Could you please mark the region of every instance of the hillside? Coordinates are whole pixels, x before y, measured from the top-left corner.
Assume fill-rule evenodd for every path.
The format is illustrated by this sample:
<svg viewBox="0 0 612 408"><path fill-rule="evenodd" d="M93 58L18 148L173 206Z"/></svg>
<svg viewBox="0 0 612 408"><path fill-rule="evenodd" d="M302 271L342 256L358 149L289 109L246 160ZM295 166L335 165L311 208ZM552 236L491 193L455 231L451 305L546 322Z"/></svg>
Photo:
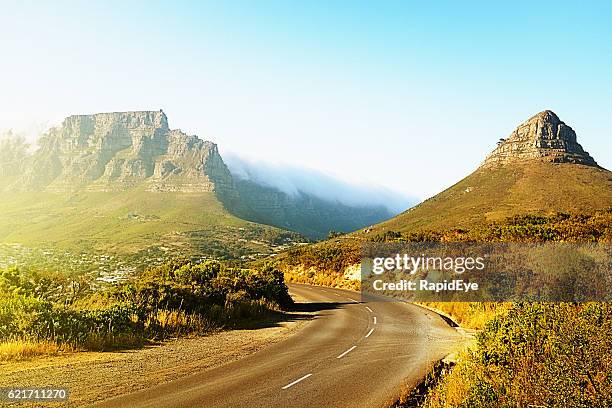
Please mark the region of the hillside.
<svg viewBox="0 0 612 408"><path fill-rule="evenodd" d="M598 167L576 164L536 161L532 163L516 163L511 166L501 166L494 168L480 168L448 189L395 217L372 228L372 232L391 230L405 232L423 229L440 229L468 227L493 221L498 221L513 215L529 213L582 212L605 208L612 205L612 172Z"/></svg>
<svg viewBox="0 0 612 408"><path fill-rule="evenodd" d="M588 212L612 206L612 172L598 166L594 160L577 142L575 132L550 111L544 111L534 116L522 124L506 139L501 139L497 148L489 155L478 169L454 185L433 197L395 217L372 228L368 234L373 235L388 230L407 232L428 229L464 228L499 220L518 214L549 214L557 212Z"/></svg>
<svg viewBox="0 0 612 408"><path fill-rule="evenodd" d="M353 207L303 194L294 197L272 188L234 178L220 155L216 144L169 127L166 115L161 111L142 111L70 116L40 139L38 149L29 155L23 140L13 137L1 138L0 172L0 244L18 244L27 247L62 249L76 253L93 251L120 254L148 253L147 260L169 256L209 256L227 258L240 258L270 254L286 245L305 240L301 233L312 237L324 236L331 230L354 230L389 217L388 209L373 207Z"/></svg>
<svg viewBox="0 0 612 408"><path fill-rule="evenodd" d="M74 252L96 252L109 254L136 254L140 252L166 253L181 256L208 256L233 258L256 253L270 254L275 247L291 240L301 240L299 235L268 226L253 223L239 219L226 211L212 192L180 194L166 192L156 193L137 189L128 191L59 193L55 192L28 192L10 193L10 199L0 202L0 242L21 244L27 247L68 250Z"/></svg>
<svg viewBox="0 0 612 408"><path fill-rule="evenodd" d="M612 172L598 166L594 159L578 144L575 132L550 111L543 111L522 124L506 139L501 139L498 146L473 173L446 190L393 218L371 227L319 243L286 251L278 257L279 265L291 280L353 287L355 283L345 279L350 275L356 277L354 268L361 260L361 247L365 241L538 241L592 241L609 242L611 233L612 183Z"/></svg>

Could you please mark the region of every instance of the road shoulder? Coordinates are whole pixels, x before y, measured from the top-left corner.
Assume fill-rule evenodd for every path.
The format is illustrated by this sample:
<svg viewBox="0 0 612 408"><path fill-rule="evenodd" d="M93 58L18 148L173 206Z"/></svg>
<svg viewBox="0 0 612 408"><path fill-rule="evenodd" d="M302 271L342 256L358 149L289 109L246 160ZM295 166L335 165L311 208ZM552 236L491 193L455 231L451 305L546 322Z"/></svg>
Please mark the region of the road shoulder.
<svg viewBox="0 0 612 408"><path fill-rule="evenodd" d="M44 386L65 387L70 390L69 402L53 406L74 407L85 406L94 402L144 389L229 363L245 357L283 340L296 333L307 323L308 319L291 319L289 313L287 319L262 328L223 331L200 337L172 339L161 344L136 350L98 353L92 352L83 352L28 361L7 363L0 364L0 387L39 387Z"/></svg>

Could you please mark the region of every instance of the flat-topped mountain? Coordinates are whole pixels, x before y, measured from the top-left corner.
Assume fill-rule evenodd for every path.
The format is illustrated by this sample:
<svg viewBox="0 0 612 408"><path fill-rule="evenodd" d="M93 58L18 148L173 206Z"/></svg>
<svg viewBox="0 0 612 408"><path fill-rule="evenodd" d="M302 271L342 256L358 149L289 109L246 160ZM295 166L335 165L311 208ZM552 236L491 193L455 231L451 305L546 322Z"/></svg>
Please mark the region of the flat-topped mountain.
<svg viewBox="0 0 612 408"><path fill-rule="evenodd" d="M372 234L387 230L406 231L466 227L502 219L515 214L565 212L587 212L612 206L612 172L598 166L594 159L579 145L574 130L560 120L556 114L547 110L532 117L520 125L507 139L502 139L477 170L446 190L395 217L372 228Z"/></svg>
<svg viewBox="0 0 612 408"><path fill-rule="evenodd" d="M58 127L52 129L39 142L40 147L34 156L22 179L17 180L13 188L27 190L72 191L84 188L91 191L120 190L142 184L147 191L213 192L217 188L231 188L231 176L219 154L215 144L169 128L166 115L161 111L145 111L141 112L120 112L70 116Z"/></svg>
<svg viewBox="0 0 612 408"><path fill-rule="evenodd" d="M0 191L4 195L0 207L0 242L63 244L93 245L123 249L130 247L141 249L160 242L194 246L194 252L220 254L230 245L237 249L234 254L262 252L259 242L282 242L278 237L290 237L285 231L294 231L313 237L324 237L330 230L350 231L390 218L391 212L382 206L351 206L303 193L291 195L271 187L233 177L214 143L169 127L168 119L162 111L120 112L70 116L39 139L39 149L27 157L21 150L17 159L8 154L0 155Z"/></svg>
<svg viewBox="0 0 612 408"><path fill-rule="evenodd" d="M557 163L572 163L596 166L596 162L582 147L577 141L576 134L573 129L560 120L556 114L548 109L532 117L517 127L508 138L500 140L496 149L488 155L482 165L484 167L491 167L536 159Z"/></svg>

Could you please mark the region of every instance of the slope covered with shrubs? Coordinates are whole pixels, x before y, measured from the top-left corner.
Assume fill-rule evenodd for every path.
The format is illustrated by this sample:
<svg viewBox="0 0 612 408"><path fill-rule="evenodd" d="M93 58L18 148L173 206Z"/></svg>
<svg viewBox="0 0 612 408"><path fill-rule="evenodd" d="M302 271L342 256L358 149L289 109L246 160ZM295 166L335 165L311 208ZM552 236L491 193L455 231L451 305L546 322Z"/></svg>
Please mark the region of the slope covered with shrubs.
<svg viewBox="0 0 612 408"><path fill-rule="evenodd" d="M608 303L498 303L432 302L426 304L449 315L463 326L481 329L475 347L461 355L456 366L445 374L429 392L424 403L425 408L473 408L496 407L516 408L537 407L612 407L612 306ZM525 242L531 243L550 242L593 242L608 244L612 242L612 209L585 214L522 215L468 229L422 230L415 232L387 231L374 234L359 233L322 243L294 249L279 258L279 267L295 280L291 271L299 270L298 265L308 266L310 275L303 273L297 277L325 285L329 280L339 287L346 280L343 274L347 265L360 262L360 246L366 242Z"/></svg>
<svg viewBox="0 0 612 408"><path fill-rule="evenodd" d="M612 242L612 208L605 210L582 214L557 213L546 216L533 214L510 217L504 220L466 229L424 230L405 232L390 230L373 235L365 231L342 236L335 236L328 240L320 243L296 247L279 255L276 259L276 264L285 274L288 280L298 282L355 289L359 289L359 282L349 280L344 276L346 269L361 262L362 246L369 242L386 242L390 243L407 242L526 242L530 243L547 242L595 242L608 243ZM461 323L481 329L483 321L480 307L472 308L448 304L445 311L454 315ZM479 316L465 315L472 312Z"/></svg>
<svg viewBox="0 0 612 408"><path fill-rule="evenodd" d="M507 313L491 320L477 337L477 347L465 353L454 368L443 377L439 384L427 396L424 407L433 408L469 407L473 408L496 407L612 407L612 343L609 336L612 332L612 306L607 303L573 304L561 303L522 303L513 305Z"/></svg>
<svg viewBox="0 0 612 408"><path fill-rule="evenodd" d="M23 352L15 345L49 344L51 349L63 348L97 350L137 346L149 340L191 333L205 333L212 330L239 324L245 320L261 318L273 311L292 303L281 272L267 265L254 269L231 268L214 261L199 264L184 262L173 262L148 270L133 280L102 290L92 291L82 282L73 281L60 274L44 274L12 268L0 271L0 360L13 358Z"/></svg>

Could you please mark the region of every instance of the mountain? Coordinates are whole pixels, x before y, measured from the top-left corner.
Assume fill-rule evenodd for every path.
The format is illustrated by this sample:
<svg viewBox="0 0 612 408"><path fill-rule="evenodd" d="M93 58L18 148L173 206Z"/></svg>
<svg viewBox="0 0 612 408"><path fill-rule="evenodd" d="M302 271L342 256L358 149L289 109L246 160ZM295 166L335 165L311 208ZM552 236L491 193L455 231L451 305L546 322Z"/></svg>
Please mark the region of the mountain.
<svg viewBox="0 0 612 408"><path fill-rule="evenodd" d="M426 229L438 229L466 227L502 219L515 214L565 212L587 212L612 206L612 172L600 167L577 141L576 134L572 128L560 120L554 112L547 110L537 114L520 125L506 139L500 139L498 145L475 171L454 185L433 197L389 220L373 227L369 232L373 234L388 230L405 232Z"/></svg>
<svg viewBox="0 0 612 408"><path fill-rule="evenodd" d="M91 115L77 115L66 118L61 126L52 129L39 143L40 147L33 157L22 178L18 179L8 190L33 191L39 190L61 192L84 190L91 191L119 191L138 186L147 191L169 191L186 193L224 191L231 189L231 175L219 155L215 144L184 133L179 130L169 129L166 115L162 111L152 112L135 112L105 113Z"/></svg>
<svg viewBox="0 0 612 408"><path fill-rule="evenodd" d="M22 146L17 143L4 143L5 151L0 158L0 241L41 245L133 251L140 251L152 245L214 255L224 254L229 246L233 256L270 251L270 246L299 238L288 230L316 237L324 236L331 230L353 230L390 217L389 210L381 207L353 207L301 193L293 196L266 186L235 178L224 163L216 144L169 128L167 116L161 111L106 113L70 116L40 139L38 149L31 155L24 155Z"/></svg>

